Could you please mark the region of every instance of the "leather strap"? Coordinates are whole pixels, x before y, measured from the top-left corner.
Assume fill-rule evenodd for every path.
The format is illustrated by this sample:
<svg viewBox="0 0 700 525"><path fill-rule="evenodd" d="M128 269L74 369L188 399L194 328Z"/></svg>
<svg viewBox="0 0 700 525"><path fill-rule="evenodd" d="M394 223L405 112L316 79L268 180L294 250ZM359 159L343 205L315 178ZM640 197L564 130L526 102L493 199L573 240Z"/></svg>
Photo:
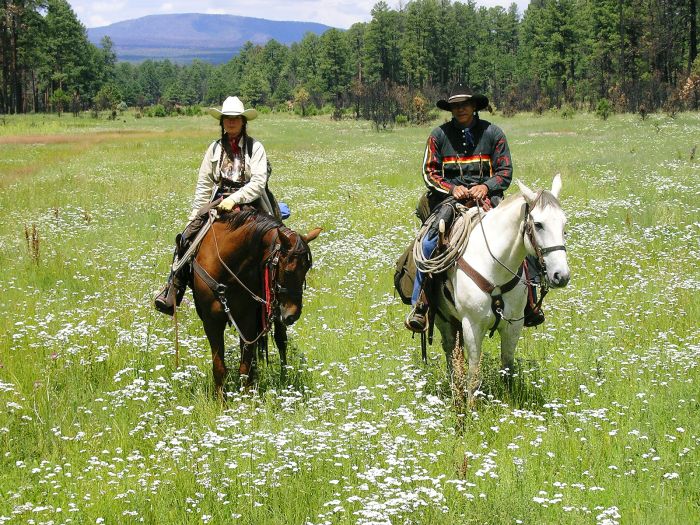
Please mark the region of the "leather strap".
<svg viewBox="0 0 700 525"><path fill-rule="evenodd" d="M495 288L495 286L474 269L471 265L465 261L463 257L459 257L457 260L457 264L459 268L475 282L479 288L487 294L491 295Z"/></svg>
<svg viewBox="0 0 700 525"><path fill-rule="evenodd" d="M491 297L491 309L495 317L495 321L490 330L489 337L493 336L502 318L502 312L505 305L502 295L512 290L521 279L524 265L520 265L518 272L510 281L499 287L494 286L489 280L485 278L470 265L460 256L457 260L457 264L460 269L475 282L479 288Z"/></svg>

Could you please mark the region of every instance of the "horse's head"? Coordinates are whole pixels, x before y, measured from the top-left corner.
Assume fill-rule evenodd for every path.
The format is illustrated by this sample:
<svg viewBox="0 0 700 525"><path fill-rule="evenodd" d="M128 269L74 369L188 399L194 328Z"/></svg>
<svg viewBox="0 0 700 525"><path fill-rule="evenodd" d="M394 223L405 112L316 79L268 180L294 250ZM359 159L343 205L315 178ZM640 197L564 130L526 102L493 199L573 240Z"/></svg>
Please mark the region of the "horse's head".
<svg viewBox="0 0 700 525"><path fill-rule="evenodd" d="M315 239L320 234L321 228L312 229L307 235L301 235L287 228L280 228L281 251L279 262L276 293L278 300L281 321L286 325L291 325L300 317L302 309L302 297L307 273L312 265L312 258L308 243Z"/></svg>
<svg viewBox="0 0 700 525"><path fill-rule="evenodd" d="M549 285L553 287L564 287L569 283L570 275L565 246L565 231L566 217L558 199L562 184L561 177L558 173L554 178L551 191L543 190L539 192L534 192L521 182L516 181L528 206L529 210L525 220L525 247L530 254L538 257L543 265Z"/></svg>

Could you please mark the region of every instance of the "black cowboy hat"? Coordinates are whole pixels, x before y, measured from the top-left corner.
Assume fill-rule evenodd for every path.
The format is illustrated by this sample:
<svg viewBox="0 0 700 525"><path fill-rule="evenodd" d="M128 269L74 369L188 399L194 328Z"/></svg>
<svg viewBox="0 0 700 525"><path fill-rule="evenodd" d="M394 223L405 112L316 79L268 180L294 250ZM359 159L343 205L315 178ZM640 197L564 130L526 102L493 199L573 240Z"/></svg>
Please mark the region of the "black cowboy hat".
<svg viewBox="0 0 700 525"><path fill-rule="evenodd" d="M461 84L457 84L452 90L447 100L443 99L439 100L435 105L439 108L448 111L452 109L452 104L470 100L475 104L476 111L484 109L488 106L488 98L484 95L472 93L474 92Z"/></svg>

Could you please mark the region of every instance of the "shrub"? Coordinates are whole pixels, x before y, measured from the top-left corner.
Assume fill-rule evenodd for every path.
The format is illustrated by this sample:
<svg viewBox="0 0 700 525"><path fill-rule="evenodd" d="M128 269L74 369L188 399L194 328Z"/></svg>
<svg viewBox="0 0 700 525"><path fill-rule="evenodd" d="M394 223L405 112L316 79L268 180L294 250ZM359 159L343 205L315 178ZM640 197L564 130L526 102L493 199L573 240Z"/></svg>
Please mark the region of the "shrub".
<svg viewBox="0 0 700 525"><path fill-rule="evenodd" d="M648 111L645 104L640 104L639 109L638 107L638 112L640 116L643 121L646 120L646 119L648 115Z"/></svg>
<svg viewBox="0 0 700 525"><path fill-rule="evenodd" d="M600 118L605 121L610 115L612 111L612 108L610 103L607 99L603 98L598 101L595 112L596 116Z"/></svg>
<svg viewBox="0 0 700 525"><path fill-rule="evenodd" d="M192 105L194 106L187 106L185 110L185 114L188 116L199 116L203 114L203 111L201 107L197 105Z"/></svg>
<svg viewBox="0 0 700 525"><path fill-rule="evenodd" d="M503 108L502 112L504 117L512 117L516 115L517 111L514 106L510 105L508 105Z"/></svg>
<svg viewBox="0 0 700 525"><path fill-rule="evenodd" d="M570 105L566 104L561 107L560 114L561 118L565 119L569 119L573 118L576 112L574 108Z"/></svg>
<svg viewBox="0 0 700 525"><path fill-rule="evenodd" d="M404 126L408 124L408 118L406 115L400 114L395 117L395 121L397 125L402 126Z"/></svg>
<svg viewBox="0 0 700 525"><path fill-rule="evenodd" d="M55 90L50 98L50 100L58 115L60 117L64 109L70 102L70 97L60 88Z"/></svg>
<svg viewBox="0 0 700 525"><path fill-rule="evenodd" d="M165 117L167 116L167 112L165 108L162 104L157 104L149 108L148 115L148 116L157 117Z"/></svg>

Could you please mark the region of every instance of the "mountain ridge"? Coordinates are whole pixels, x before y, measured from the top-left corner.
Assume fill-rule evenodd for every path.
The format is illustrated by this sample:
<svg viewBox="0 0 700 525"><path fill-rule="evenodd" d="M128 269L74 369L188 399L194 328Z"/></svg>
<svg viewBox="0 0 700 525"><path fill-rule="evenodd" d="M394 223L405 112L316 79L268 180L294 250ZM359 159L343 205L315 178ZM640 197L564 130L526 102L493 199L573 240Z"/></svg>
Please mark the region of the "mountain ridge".
<svg viewBox="0 0 700 525"><path fill-rule="evenodd" d="M226 62L238 52L247 41L261 45L272 39L286 45L300 41L308 31L319 35L332 27L313 22L283 21L274 21L260 18L231 15L215 15L195 13L152 15L118 22L109 25L87 29L89 41L97 45L104 36L109 36L113 43L113 49L121 61L137 62L148 59L161 60L167 59L177 62L189 62L194 59L199 58L214 63Z"/></svg>

